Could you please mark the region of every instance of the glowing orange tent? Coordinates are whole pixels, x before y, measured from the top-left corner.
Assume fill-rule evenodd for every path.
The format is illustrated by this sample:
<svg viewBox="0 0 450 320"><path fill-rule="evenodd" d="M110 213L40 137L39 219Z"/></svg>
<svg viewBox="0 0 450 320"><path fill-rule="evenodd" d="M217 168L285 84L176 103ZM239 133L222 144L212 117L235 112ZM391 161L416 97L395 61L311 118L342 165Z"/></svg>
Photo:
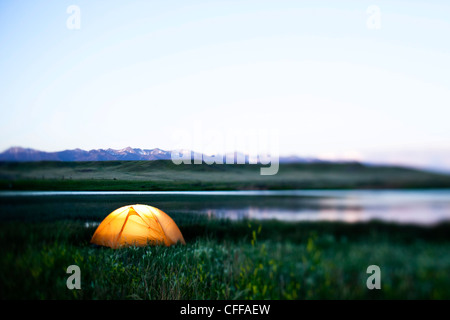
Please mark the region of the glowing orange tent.
<svg viewBox="0 0 450 320"><path fill-rule="evenodd" d="M169 246L178 242L185 244L184 238L176 224L167 214L157 208L145 205L137 204L122 207L117 209L108 215L97 228L91 240L94 244L116 248L127 246L144 246L150 244L162 244Z"/></svg>

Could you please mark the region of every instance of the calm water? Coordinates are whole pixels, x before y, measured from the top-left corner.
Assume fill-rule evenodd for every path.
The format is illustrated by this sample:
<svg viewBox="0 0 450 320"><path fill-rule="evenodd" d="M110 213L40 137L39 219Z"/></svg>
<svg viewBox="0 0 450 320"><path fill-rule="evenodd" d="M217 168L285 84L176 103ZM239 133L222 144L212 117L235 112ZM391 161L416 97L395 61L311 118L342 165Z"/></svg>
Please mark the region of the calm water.
<svg viewBox="0 0 450 320"><path fill-rule="evenodd" d="M343 221L349 222L368 221L373 219L393 222L421 224L433 224L444 221L450 221L450 189L442 190L302 190L280 191L224 191L168 192L93 192L89 191L71 192L0 192L0 199L29 199L37 198L41 200L47 197L50 201L61 196L70 197L73 202L99 197L103 199L123 199L124 204L143 203L155 206L169 213L174 212L184 212L204 214L213 217L236 219L250 218L255 219L276 219L288 221L314 220Z"/></svg>

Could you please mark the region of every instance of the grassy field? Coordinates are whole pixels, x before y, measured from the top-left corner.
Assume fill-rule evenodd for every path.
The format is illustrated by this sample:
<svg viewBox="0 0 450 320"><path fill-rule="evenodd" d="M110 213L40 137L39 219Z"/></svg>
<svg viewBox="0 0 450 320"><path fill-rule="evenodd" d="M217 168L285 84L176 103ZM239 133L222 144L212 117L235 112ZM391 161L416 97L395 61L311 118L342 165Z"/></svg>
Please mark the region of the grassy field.
<svg viewBox="0 0 450 320"><path fill-rule="evenodd" d="M0 299L450 299L450 293L450 225L446 224L433 227L395 225L376 222L355 224L302 222L298 223L242 221L235 222L173 212L172 216L179 226L187 242L186 246L126 248L117 250L90 245L89 241L96 228L94 222L100 222L118 203L103 199L81 201L76 205L61 197L56 204L49 202L19 203L3 200L0 204ZM66 286L66 268L74 263L81 268L81 290L69 290ZM373 264L380 266L382 290L370 290L366 289L367 267Z"/></svg>
<svg viewBox="0 0 450 320"><path fill-rule="evenodd" d="M142 199L137 196L98 196L79 199L68 196L36 197L0 197L0 299L450 299L450 224L427 227L388 224L375 222L353 224L321 222L233 221L210 218L194 213L186 213L186 208L194 212L198 203L178 201L152 195L151 204L168 211L180 228L187 242L186 246L126 248L118 250L94 246L89 243L97 225L108 213L125 204L140 203ZM361 188L429 188L450 187L450 176L394 167L369 167L357 163L337 164L323 163L282 165L276 176L259 176L259 166L243 165L227 166L209 165L176 166L169 161L127 161L123 162L74 162L0 163L0 190L195 190ZM81 268L81 290L70 290L66 288L67 267L74 264ZM367 267L374 264L380 266L382 290L367 290ZM245 201L261 201L265 199L246 198Z"/></svg>
<svg viewBox="0 0 450 320"><path fill-rule="evenodd" d="M380 188L433 188L450 187L450 175L439 174L399 167L377 166L368 166L357 163L311 163L281 164L278 173L272 176L260 176L261 165L175 165L170 161L109 161L107 162L42 162L20 163L0 163L0 190L228 190L251 189L331 189Z"/></svg>

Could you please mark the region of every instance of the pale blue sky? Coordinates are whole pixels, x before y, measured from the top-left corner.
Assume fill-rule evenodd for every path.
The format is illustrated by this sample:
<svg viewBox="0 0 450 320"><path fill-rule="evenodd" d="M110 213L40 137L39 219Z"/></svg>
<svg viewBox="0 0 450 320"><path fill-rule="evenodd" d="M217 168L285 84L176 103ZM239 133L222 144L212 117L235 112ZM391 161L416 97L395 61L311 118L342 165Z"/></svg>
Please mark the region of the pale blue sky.
<svg viewBox="0 0 450 320"><path fill-rule="evenodd" d="M415 151L416 157L450 166L450 160L438 158L450 154L450 3L446 1L193 1L4 1L0 2L0 151L14 145L50 151L77 148L85 149L134 147L172 149L180 144L172 133L178 130L192 135L194 124L200 124L205 132L270 128L279 131L279 154L318 155L325 157L359 157L364 160L403 157L408 160ZM66 25L69 14L65 11L69 5L78 5L81 11L81 29L69 30ZM372 30L367 27L367 7L377 5L381 13L381 30Z"/></svg>

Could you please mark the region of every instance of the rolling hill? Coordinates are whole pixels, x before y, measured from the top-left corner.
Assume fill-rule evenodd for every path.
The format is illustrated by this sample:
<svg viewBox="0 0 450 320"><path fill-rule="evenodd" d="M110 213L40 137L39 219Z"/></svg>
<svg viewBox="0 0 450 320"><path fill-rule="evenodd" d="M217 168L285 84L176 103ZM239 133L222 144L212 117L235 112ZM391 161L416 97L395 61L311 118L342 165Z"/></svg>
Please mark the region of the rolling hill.
<svg viewBox="0 0 450 320"><path fill-rule="evenodd" d="M450 175L440 174L401 167L383 166L372 166L356 163L282 163L277 174L272 176L260 176L261 165L246 164L242 165L209 165L205 164L175 165L169 160L159 160L155 161L94 161L72 162L51 161L35 162L0 162L0 190L147 190L225 190L308 189L365 189L410 188L450 188Z"/></svg>

